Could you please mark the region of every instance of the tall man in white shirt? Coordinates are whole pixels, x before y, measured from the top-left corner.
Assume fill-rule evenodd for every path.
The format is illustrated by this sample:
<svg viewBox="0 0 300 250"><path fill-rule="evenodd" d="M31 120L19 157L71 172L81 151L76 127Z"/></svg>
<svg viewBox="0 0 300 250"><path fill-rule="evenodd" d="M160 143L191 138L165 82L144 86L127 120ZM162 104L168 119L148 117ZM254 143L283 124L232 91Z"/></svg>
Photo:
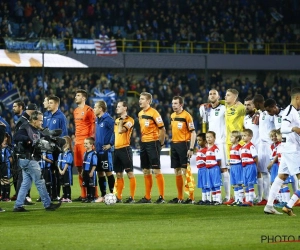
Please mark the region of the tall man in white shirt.
<svg viewBox="0 0 300 250"><path fill-rule="evenodd" d="M269 194L270 184L270 175L268 171L267 167L270 161L271 150L270 146L272 142L269 136L269 132L275 128L274 120L273 117L268 114L264 107L264 98L261 94L256 94L253 99L253 103L260 114L259 121L259 135L260 141L258 147L258 179L262 177L263 183L263 192L264 200L258 193L258 199L260 202L256 205L266 205ZM258 180L259 183L262 180Z"/></svg>
<svg viewBox="0 0 300 250"><path fill-rule="evenodd" d="M300 168L299 164L300 152L300 121L299 114L297 110L300 109L300 88L296 87L291 90L291 102L289 106L285 109L282 118L282 124L281 128L282 136L283 150L282 154L281 163L278 170L278 175L273 182L267 204L264 209L265 214L282 214L273 208L273 204L274 200L282 185L289 175L296 175L299 181L300 177ZM290 216L296 216L293 212L292 208L299 199L300 197L300 190L298 189L293 195L285 207L282 208L282 211Z"/></svg>
<svg viewBox="0 0 300 250"><path fill-rule="evenodd" d="M220 153L222 157L221 162L221 171L223 179L223 183L225 194L225 198L224 202L230 202L230 176L228 170L226 155L226 134L225 117L225 113L226 109L224 105L219 102L220 97L218 91L214 89L210 89L208 99L211 105L205 104L201 105L199 109L200 115L205 123L208 123L208 130L216 133L216 139L215 143L219 149Z"/></svg>
<svg viewBox="0 0 300 250"><path fill-rule="evenodd" d="M269 115L274 117L274 121L275 127L276 129L280 129L282 124L282 116L284 112L284 109L278 107L276 101L273 99L267 99L264 104L264 106ZM298 188L298 180L297 176L294 175L293 177L294 181L292 183L291 182L294 193Z"/></svg>

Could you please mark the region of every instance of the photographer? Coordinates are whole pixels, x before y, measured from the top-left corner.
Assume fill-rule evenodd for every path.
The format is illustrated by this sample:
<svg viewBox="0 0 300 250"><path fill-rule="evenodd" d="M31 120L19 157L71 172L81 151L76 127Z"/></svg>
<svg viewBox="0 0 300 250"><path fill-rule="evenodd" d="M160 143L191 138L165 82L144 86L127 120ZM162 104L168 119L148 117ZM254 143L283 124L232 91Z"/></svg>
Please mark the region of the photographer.
<svg viewBox="0 0 300 250"><path fill-rule="evenodd" d="M32 180L36 186L46 211L53 211L60 207L61 203L56 204L52 204L49 196L46 189L45 181L42 177L41 170L37 161L41 160L41 153L35 148L36 144L41 137L41 132L43 121L43 115L40 111L34 111L31 115L28 123L23 124L20 128L15 134L13 138L17 146L16 150L19 155L19 165L22 170L23 179L14 208L13 212L26 212L27 210L23 207L26 194L32 184Z"/></svg>

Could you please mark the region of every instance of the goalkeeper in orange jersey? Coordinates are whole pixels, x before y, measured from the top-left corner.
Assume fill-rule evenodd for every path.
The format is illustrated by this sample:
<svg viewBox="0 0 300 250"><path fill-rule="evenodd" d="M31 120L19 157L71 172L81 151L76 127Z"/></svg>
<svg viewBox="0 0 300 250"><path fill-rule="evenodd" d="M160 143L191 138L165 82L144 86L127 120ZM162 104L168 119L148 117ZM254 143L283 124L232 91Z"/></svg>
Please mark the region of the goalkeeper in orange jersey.
<svg viewBox="0 0 300 250"><path fill-rule="evenodd" d="M95 133L94 131L95 125L95 116L92 108L85 104L87 100L87 92L81 88L76 91L75 102L78 106L74 111L75 131L75 135L74 158L74 166L77 167L80 187L81 189L81 196L73 201L80 201L85 200L87 196L86 192L86 188L82 184L83 180L82 175L82 170L83 156L85 152L84 143L85 138L90 137L94 137ZM95 196L98 196L96 190Z"/></svg>

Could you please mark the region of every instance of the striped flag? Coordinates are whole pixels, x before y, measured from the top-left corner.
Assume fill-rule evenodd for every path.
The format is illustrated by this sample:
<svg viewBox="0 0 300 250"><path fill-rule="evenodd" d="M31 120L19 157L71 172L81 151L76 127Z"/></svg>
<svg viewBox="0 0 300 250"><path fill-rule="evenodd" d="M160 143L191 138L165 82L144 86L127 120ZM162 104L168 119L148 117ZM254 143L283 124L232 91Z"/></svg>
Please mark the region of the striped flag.
<svg viewBox="0 0 300 250"><path fill-rule="evenodd" d="M186 172L185 185L184 189L185 193L189 195L189 194L194 192L195 186L195 182L192 172L191 167L189 162L188 161Z"/></svg>
<svg viewBox="0 0 300 250"><path fill-rule="evenodd" d="M112 40L104 38L105 39L96 39L95 42L96 55L100 56L105 55L109 56L110 55L116 55L118 54L116 45L116 41L112 39Z"/></svg>
<svg viewBox="0 0 300 250"><path fill-rule="evenodd" d="M21 99L20 98L20 97L18 89L13 89L0 96L0 101L4 106L7 109L12 109L13 103Z"/></svg>

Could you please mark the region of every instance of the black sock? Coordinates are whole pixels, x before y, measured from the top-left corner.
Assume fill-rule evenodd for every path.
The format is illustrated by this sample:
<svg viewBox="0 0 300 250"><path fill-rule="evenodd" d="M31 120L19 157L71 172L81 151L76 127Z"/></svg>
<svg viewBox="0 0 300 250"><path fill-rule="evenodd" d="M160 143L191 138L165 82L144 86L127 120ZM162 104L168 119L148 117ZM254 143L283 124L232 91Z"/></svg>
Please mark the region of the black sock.
<svg viewBox="0 0 300 250"><path fill-rule="evenodd" d="M66 187L64 186L62 187L63 193L62 198L66 199L67 198L66 195L67 191L66 193Z"/></svg>
<svg viewBox="0 0 300 250"><path fill-rule="evenodd" d="M1 195L2 197L1 198L2 200L6 198L6 189L4 184L1 184Z"/></svg>
<svg viewBox="0 0 300 250"><path fill-rule="evenodd" d="M103 198L106 194L106 185L107 185L106 181L106 177L104 176L98 178L100 190L101 191L101 195Z"/></svg>
<svg viewBox="0 0 300 250"><path fill-rule="evenodd" d="M52 196L52 186L48 185L46 185L46 187L48 194L51 199Z"/></svg>
<svg viewBox="0 0 300 250"><path fill-rule="evenodd" d="M89 187L90 189L90 200L94 200L95 198L95 187Z"/></svg>
<svg viewBox="0 0 300 250"><path fill-rule="evenodd" d="M71 201L71 186L66 186L65 189L66 195L65 195L67 199L70 199Z"/></svg>
<svg viewBox="0 0 300 250"><path fill-rule="evenodd" d="M5 194L7 199L10 199L10 184L5 184Z"/></svg>
<svg viewBox="0 0 300 250"><path fill-rule="evenodd" d="M115 180L114 175L109 175L111 176L107 176L109 189L111 194L112 193L113 193L114 186L115 184Z"/></svg>

